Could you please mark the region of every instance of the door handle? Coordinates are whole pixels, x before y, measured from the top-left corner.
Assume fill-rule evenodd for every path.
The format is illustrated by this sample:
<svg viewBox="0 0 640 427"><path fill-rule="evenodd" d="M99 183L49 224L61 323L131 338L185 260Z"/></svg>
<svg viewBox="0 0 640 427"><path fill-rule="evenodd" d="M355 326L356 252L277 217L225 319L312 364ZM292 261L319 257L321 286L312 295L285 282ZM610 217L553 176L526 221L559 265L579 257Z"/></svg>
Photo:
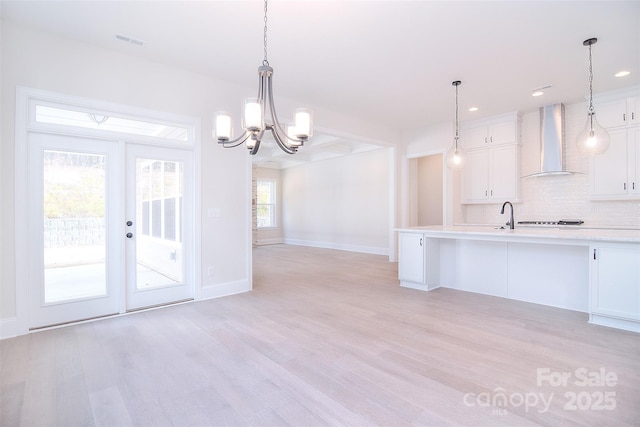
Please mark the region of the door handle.
<svg viewBox="0 0 640 427"><path fill-rule="evenodd" d="M126 237L131 239L133 236L134 235L130 232L126 234Z"/></svg>
<svg viewBox="0 0 640 427"><path fill-rule="evenodd" d="M132 226L133 222L129 220L129 221L126 222L127 227L128 226Z"/></svg>

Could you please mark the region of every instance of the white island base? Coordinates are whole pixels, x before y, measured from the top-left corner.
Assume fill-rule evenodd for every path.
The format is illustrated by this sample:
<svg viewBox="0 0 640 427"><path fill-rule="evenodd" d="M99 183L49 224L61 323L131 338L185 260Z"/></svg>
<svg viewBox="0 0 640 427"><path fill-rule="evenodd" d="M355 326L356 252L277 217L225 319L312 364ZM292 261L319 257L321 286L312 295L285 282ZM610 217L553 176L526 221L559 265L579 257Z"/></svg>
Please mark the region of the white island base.
<svg viewBox="0 0 640 427"><path fill-rule="evenodd" d="M540 229L498 230L487 227L419 227L399 230L399 277L401 286L428 291L441 287L479 293L589 313L590 323L640 332L640 232L635 230L614 230L562 229Z"/></svg>

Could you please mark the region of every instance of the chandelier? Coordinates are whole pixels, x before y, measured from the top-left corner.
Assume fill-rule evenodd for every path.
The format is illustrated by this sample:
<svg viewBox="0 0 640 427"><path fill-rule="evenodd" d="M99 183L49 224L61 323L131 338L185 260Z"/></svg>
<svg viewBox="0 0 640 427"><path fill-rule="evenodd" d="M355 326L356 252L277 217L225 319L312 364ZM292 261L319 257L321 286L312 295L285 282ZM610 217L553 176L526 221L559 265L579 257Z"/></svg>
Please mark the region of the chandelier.
<svg viewBox="0 0 640 427"><path fill-rule="evenodd" d="M294 123L287 126L286 131L279 121L274 104L272 83L273 69L269 64L267 57L267 0L264 0L264 58L262 64L258 69L259 83L257 98L249 98L244 100L243 105L242 127L245 131L237 138L232 140L232 125L230 115L225 112L217 112L215 118L215 133L218 143L227 148L236 147L246 142L246 146L250 151L250 155L255 155L258 151L261 142L266 131L270 131L277 145L288 154L294 154L312 135L312 114L310 110L305 108L299 108L294 111ZM266 117L267 109L269 118Z"/></svg>
<svg viewBox="0 0 640 427"><path fill-rule="evenodd" d="M453 143L446 155L446 163L449 168L454 169L460 169L463 167L464 159L464 152L461 145L459 141L459 131L458 108L458 87L462 82L458 80L452 82L452 85L455 86L455 135Z"/></svg>
<svg viewBox="0 0 640 427"><path fill-rule="evenodd" d="M589 47L589 105L587 121L585 127L577 136L577 147L579 152L583 154L595 155L604 153L608 148L610 144L610 137L604 128L596 121L595 110L593 104L593 86L592 49L592 45L597 42L597 38L591 38L584 41L583 45Z"/></svg>

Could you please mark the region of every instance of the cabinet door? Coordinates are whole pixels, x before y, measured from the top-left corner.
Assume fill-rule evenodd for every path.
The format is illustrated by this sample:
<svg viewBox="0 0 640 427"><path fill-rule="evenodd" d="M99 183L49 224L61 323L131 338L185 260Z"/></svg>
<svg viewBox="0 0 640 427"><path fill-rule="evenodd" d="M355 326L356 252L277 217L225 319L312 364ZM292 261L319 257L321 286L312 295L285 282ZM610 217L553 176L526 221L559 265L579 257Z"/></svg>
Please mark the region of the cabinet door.
<svg viewBox="0 0 640 427"><path fill-rule="evenodd" d="M611 144L608 150L602 154L591 157L590 184L590 196L622 196L627 194L627 131L624 127L619 129L609 130L609 134L611 139Z"/></svg>
<svg viewBox="0 0 640 427"><path fill-rule="evenodd" d="M476 127L464 129L461 135L461 141L462 145L465 150L480 148L486 147L487 143L487 126L479 126L481 127Z"/></svg>
<svg viewBox="0 0 640 427"><path fill-rule="evenodd" d="M628 130L628 141L627 145L628 149L627 156L628 154L628 165L629 169L628 176L629 174L627 187L629 194L636 196L640 195L640 126L632 128Z"/></svg>
<svg viewBox="0 0 640 427"><path fill-rule="evenodd" d="M593 313L631 320L640 320L640 249L635 245L607 245L591 247L592 268L591 275L591 309Z"/></svg>
<svg viewBox="0 0 640 427"><path fill-rule="evenodd" d="M640 124L640 97L631 97L633 98L628 98L627 103L627 122L629 125Z"/></svg>
<svg viewBox="0 0 640 427"><path fill-rule="evenodd" d="M422 284L425 284L425 248L424 235L417 233L399 233L399 280Z"/></svg>
<svg viewBox="0 0 640 427"><path fill-rule="evenodd" d="M605 128L621 126L625 126L627 123L626 118L627 102L626 98L617 100L598 103L594 103L596 113L595 118L601 126ZM588 108L588 105L585 105L584 121L586 124Z"/></svg>
<svg viewBox="0 0 640 427"><path fill-rule="evenodd" d="M464 188L463 193L465 201L479 201L486 200L489 195L488 175L489 165L488 149L469 152L467 154L467 161L463 170L463 182Z"/></svg>
<svg viewBox="0 0 640 427"><path fill-rule="evenodd" d="M516 123L513 119L505 122L498 123L491 126L489 132L489 142L491 145L495 145L515 143L517 139L516 130Z"/></svg>
<svg viewBox="0 0 640 427"><path fill-rule="evenodd" d="M489 196L494 199L504 200L517 198L517 190L519 178L517 175L517 148L514 144L502 147L498 147L490 150L491 156L490 166L491 176L491 182L489 192Z"/></svg>

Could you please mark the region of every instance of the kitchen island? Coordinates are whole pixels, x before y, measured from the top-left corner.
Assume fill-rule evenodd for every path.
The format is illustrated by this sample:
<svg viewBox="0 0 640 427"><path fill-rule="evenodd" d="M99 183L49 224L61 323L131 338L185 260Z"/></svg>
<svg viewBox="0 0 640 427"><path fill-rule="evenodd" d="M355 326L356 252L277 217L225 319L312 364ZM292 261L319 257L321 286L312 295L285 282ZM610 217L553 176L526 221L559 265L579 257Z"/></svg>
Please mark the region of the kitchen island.
<svg viewBox="0 0 640 427"><path fill-rule="evenodd" d="M401 286L428 291L443 287L536 303L589 313L591 323L640 332L640 230L603 229L567 226L547 228L518 228L514 230L492 226L475 226L466 225L418 227L399 229L399 277Z"/></svg>

